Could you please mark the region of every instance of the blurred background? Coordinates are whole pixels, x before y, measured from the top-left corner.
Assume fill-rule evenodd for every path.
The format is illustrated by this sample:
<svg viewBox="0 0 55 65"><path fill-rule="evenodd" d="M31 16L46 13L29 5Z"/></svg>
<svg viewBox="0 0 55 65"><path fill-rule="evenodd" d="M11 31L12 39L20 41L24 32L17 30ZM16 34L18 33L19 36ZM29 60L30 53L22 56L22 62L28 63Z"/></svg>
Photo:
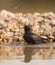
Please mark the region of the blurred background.
<svg viewBox="0 0 55 65"><path fill-rule="evenodd" d="M34 12L41 12L39 13L46 12L51 12L51 11L55 12L55 0L0 0L0 10L1 10L5 9L13 12L21 12L25 13L29 12L33 13Z"/></svg>

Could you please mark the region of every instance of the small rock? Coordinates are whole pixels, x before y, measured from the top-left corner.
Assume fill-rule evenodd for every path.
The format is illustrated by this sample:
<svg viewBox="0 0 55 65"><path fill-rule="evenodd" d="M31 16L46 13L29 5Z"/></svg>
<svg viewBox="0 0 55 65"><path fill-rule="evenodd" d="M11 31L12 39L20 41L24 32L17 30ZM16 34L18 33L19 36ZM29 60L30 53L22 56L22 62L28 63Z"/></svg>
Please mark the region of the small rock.
<svg viewBox="0 0 55 65"><path fill-rule="evenodd" d="M51 22L52 25L55 25L55 19L52 19Z"/></svg>
<svg viewBox="0 0 55 65"><path fill-rule="evenodd" d="M15 17L14 13L10 12L11 11L2 10L1 13L2 16L4 16L4 18L9 17L15 18Z"/></svg>

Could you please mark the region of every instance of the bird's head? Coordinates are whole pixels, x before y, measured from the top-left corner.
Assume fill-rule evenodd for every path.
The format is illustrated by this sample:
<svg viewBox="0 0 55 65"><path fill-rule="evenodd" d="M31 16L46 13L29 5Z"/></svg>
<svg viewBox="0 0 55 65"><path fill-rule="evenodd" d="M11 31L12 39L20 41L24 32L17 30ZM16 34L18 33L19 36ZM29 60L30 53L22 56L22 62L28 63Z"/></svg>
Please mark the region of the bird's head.
<svg viewBox="0 0 55 65"><path fill-rule="evenodd" d="M29 25L25 25L24 27L25 33L30 32L31 32L31 27Z"/></svg>

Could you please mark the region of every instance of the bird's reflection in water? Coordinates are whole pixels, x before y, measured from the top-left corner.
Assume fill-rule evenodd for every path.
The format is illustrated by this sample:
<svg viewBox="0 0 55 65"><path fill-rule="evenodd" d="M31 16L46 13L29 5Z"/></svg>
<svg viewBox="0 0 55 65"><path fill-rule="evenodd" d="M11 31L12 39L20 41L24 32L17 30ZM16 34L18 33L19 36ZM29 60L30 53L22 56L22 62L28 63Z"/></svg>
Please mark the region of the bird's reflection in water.
<svg viewBox="0 0 55 65"><path fill-rule="evenodd" d="M25 47L24 50L24 56L25 54L24 62L28 63L29 62L31 61L32 57L32 55L34 55L36 51L35 52L35 48L31 47Z"/></svg>

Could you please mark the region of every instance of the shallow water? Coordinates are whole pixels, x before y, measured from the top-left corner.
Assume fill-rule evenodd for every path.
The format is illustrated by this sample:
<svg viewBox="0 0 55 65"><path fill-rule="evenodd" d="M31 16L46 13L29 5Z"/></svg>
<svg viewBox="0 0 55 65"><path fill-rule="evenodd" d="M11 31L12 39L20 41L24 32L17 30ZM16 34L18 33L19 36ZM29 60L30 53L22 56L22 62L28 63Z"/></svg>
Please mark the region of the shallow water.
<svg viewBox="0 0 55 65"><path fill-rule="evenodd" d="M0 0L0 10L4 9L14 12L25 12L23 13L32 12L30 13L37 12L46 12L51 11L55 12L55 0Z"/></svg>
<svg viewBox="0 0 55 65"><path fill-rule="evenodd" d="M7 61L9 60L1 62L0 61L0 65L55 65L55 60L32 60L32 61L28 63L23 63L25 62L17 60L13 60Z"/></svg>

